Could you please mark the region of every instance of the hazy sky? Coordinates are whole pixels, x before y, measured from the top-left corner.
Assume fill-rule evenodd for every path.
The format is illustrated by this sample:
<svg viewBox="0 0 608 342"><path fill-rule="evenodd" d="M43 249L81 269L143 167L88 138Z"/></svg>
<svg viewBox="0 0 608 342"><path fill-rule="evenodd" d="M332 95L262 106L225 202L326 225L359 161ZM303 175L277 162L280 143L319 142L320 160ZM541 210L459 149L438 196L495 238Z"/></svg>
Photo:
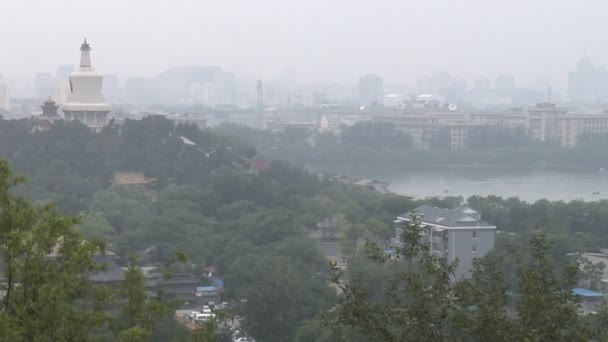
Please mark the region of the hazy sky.
<svg viewBox="0 0 608 342"><path fill-rule="evenodd" d="M172 66L194 64L215 64L230 69L248 70L250 75L272 78L288 67L296 68L299 80L323 80L355 83L359 74L371 72L383 75L387 83L414 83L416 78L441 68L468 79L484 74L493 78L500 73L513 73L519 83L532 81L538 73L550 73L563 82L586 50L596 64L608 64L607 12L608 0L567 1L563 0L366 0L240 0L97 0L0 0L0 73L10 77L31 77L36 71L55 72L58 64L77 63L81 41L85 35L91 44L93 63L99 72L132 75L151 76Z"/></svg>

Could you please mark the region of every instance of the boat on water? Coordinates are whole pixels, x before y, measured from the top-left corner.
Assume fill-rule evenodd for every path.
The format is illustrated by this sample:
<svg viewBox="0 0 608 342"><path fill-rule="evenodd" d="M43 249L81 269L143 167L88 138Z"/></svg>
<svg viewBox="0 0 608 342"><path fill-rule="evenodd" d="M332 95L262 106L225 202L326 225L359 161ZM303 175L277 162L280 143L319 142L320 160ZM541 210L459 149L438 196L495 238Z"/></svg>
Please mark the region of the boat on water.
<svg viewBox="0 0 608 342"><path fill-rule="evenodd" d="M600 192L598 191L596 191L591 194L595 195L600 195Z"/></svg>

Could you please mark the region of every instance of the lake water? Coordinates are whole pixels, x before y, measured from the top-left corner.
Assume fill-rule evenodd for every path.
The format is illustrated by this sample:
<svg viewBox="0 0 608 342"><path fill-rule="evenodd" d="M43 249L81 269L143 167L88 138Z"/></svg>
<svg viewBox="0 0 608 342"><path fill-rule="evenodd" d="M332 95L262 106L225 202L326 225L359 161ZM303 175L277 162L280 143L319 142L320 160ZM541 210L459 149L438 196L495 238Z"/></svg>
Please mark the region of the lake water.
<svg viewBox="0 0 608 342"><path fill-rule="evenodd" d="M389 190L396 193L417 198L448 195L468 197L474 195L495 195L505 197L518 197L523 200L534 201L541 199L569 201L579 199L587 201L596 201L602 199L608 199L608 174L597 171L548 170L510 170L506 168L492 168L460 167L458 168L445 168L430 170L410 170L399 176L383 178L390 183Z"/></svg>

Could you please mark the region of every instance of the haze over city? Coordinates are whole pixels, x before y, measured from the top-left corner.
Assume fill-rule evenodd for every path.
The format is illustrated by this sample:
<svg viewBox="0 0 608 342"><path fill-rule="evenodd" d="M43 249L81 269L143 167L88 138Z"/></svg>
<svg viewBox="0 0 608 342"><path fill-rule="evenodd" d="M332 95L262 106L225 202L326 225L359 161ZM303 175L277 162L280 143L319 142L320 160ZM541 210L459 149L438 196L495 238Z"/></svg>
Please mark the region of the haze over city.
<svg viewBox="0 0 608 342"><path fill-rule="evenodd" d="M463 1L301 1L140 1L27 1L4 1L0 15L0 47L0 74L10 78L31 78L35 72L55 72L57 65L76 63L77 44L86 36L93 43L94 61L98 70L123 76L153 76L166 69L181 65L218 65L253 77L276 78L286 69L295 70L298 80L354 83L359 75L370 72L383 75L386 83L412 83L435 70L444 70L470 81L481 74L491 78L503 73L515 75L519 85L533 83L537 74L550 74L556 81L556 88L565 88L567 75L586 52L597 65L608 63L608 50L602 28L608 3L600 0L586 1L583 6L575 2L542 0L501 2L473 0Z"/></svg>
<svg viewBox="0 0 608 342"><path fill-rule="evenodd" d="M547 341L608 341L608 49L605 19L608 1L520 0L375 0L172 0L0 0L0 341L206 342Z"/></svg>

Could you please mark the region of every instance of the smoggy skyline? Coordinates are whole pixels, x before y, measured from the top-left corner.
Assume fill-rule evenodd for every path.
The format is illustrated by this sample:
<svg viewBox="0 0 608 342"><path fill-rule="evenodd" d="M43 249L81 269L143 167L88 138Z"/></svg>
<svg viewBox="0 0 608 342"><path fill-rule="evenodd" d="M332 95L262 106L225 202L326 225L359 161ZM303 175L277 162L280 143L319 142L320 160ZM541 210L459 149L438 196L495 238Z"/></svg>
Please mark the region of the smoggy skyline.
<svg viewBox="0 0 608 342"><path fill-rule="evenodd" d="M286 68L296 69L300 81L319 81L355 82L359 75L369 73L381 74L387 83L414 83L417 78L429 75L433 70L444 70L470 81L481 74L493 79L499 74L513 74L519 84L531 84L538 74L552 74L561 87L565 85L568 71L573 69L586 51L595 64L608 64L608 46L605 42L603 16L608 9L608 3L598 0L579 2L539 0L487 1L475 0L453 1L440 0L422 1L333 1L245 0L211 1L178 0L173 2L133 0L80 1L54 0L5 1L0 12L0 74L12 78L28 78L37 72L55 72L59 64L77 64L80 44L85 36L91 44L93 65L100 72L131 76L152 76L171 67L196 64L217 65L252 77L275 78Z"/></svg>

